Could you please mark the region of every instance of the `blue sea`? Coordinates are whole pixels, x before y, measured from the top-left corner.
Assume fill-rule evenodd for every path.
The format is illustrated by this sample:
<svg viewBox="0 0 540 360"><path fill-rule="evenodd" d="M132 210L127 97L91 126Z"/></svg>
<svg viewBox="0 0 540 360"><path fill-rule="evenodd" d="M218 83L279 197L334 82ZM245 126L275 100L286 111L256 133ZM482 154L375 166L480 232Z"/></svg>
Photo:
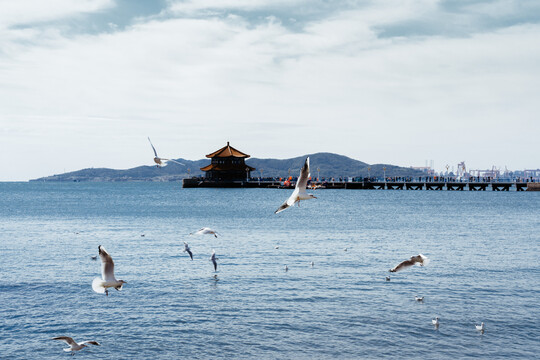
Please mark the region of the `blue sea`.
<svg viewBox="0 0 540 360"><path fill-rule="evenodd" d="M539 358L540 349L540 192L511 192L343 190L314 190L316 198L276 215L272 212L290 195L291 190L267 189L182 189L180 183L0 183L0 359L56 359L71 356L62 350L67 344L49 339L56 336L72 336L76 341L97 340L102 346L91 346L75 354L78 359L347 359ZM91 281L100 275L100 262L90 258L98 254L98 245L103 245L114 259L116 277L128 282L122 291L111 290L109 296L92 291ZM387 270L420 252L431 260L428 266L416 266L394 274ZM217 230L220 237L188 235L204 226ZM214 248L219 259L217 274L208 258ZM193 262L183 250L183 241L188 242L194 254ZM484 335L474 329L482 321L487 326ZM440 327L436 330L430 320L438 315ZM424 303L415 302L414 296L424 296Z"/></svg>

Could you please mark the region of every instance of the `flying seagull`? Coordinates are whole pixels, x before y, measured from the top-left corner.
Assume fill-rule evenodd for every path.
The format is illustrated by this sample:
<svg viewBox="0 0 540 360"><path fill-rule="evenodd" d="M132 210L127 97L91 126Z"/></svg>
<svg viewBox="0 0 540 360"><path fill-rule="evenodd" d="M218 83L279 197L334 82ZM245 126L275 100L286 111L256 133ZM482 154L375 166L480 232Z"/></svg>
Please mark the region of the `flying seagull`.
<svg viewBox="0 0 540 360"><path fill-rule="evenodd" d="M184 244L184 248L183 252L187 252L189 255L192 261L193 259L193 255L187 243L185 241Z"/></svg>
<svg viewBox="0 0 540 360"><path fill-rule="evenodd" d="M210 260L212 261L214 268L215 271L217 271L217 262L218 258L216 258L215 254L215 250L212 250L212 254Z"/></svg>
<svg viewBox="0 0 540 360"><path fill-rule="evenodd" d="M214 230L210 228L204 227L194 233L190 233L190 235L201 235L210 234L217 238L218 233Z"/></svg>
<svg viewBox="0 0 540 360"><path fill-rule="evenodd" d="M154 153L155 154L154 161L157 165L155 166L159 167L163 166L163 161L169 161L185 166L185 164L179 162L171 159L161 158L158 155L156 150L151 141L149 137L148 138Z"/></svg>
<svg viewBox="0 0 540 360"><path fill-rule="evenodd" d="M485 328L485 326L483 322L482 321L481 325L475 325L476 330L480 331L483 335Z"/></svg>
<svg viewBox="0 0 540 360"><path fill-rule="evenodd" d="M421 266L427 265L429 263L429 259L420 253L419 255L413 256L408 260L403 261L392 269L388 270L391 272L397 272L404 269L412 266L416 264L418 264Z"/></svg>
<svg viewBox="0 0 540 360"><path fill-rule="evenodd" d="M101 245L99 245L98 248L102 264L101 271L101 278L95 278L92 283L92 287L95 292L100 293L105 293L108 297L108 288L112 287L119 291L122 289L123 284L128 282L121 280L117 280L114 275L114 263L111 257Z"/></svg>
<svg viewBox="0 0 540 360"><path fill-rule="evenodd" d="M291 195L275 212L276 214L292 206L297 202L300 207L300 200L308 200L316 197L311 194L307 194L306 191L307 182L310 176L309 163L309 157L307 157L303 166L301 170L300 175L296 184L295 189Z"/></svg>
<svg viewBox="0 0 540 360"><path fill-rule="evenodd" d="M78 351L88 346L85 344L97 345L95 346L100 346L99 342L93 341L85 341L78 343L74 341L71 337L63 336L59 336L61 337L55 337L51 339L54 340L58 340L66 342L70 347L71 348L64 348L63 350L67 352L72 352L73 356L75 351Z"/></svg>

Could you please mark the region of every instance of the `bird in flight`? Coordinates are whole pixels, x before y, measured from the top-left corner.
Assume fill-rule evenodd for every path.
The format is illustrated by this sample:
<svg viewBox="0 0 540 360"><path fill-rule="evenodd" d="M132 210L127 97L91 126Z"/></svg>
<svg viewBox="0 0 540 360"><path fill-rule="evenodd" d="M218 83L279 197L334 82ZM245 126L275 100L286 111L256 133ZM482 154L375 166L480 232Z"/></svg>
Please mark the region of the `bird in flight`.
<svg viewBox="0 0 540 360"><path fill-rule="evenodd" d="M391 272L397 272L414 265L417 264L421 266L427 265L429 263L429 259L420 253L419 255L413 256L408 260L403 261L392 269L388 270Z"/></svg>
<svg viewBox="0 0 540 360"><path fill-rule="evenodd" d="M72 356L75 353L73 352L81 350L88 346L85 344L97 345L95 346L100 346L99 342L93 341L85 341L78 343L73 340L73 338L66 336L61 336L59 337L55 337L51 339L54 340L58 340L66 342L66 343L71 347L62 349L67 352L72 352Z"/></svg>
<svg viewBox="0 0 540 360"><path fill-rule="evenodd" d="M189 255L191 259L192 261L193 259L193 255L190 249L188 244L185 241L184 243L184 248L183 252L187 252Z"/></svg>
<svg viewBox="0 0 540 360"><path fill-rule="evenodd" d="M190 233L190 235L213 235L217 238L218 233L214 230L210 228L204 227L194 233Z"/></svg>
<svg viewBox="0 0 540 360"><path fill-rule="evenodd" d="M157 167L159 168L159 167L163 166L163 161L170 161L175 163L181 165L185 166L185 164L179 162L171 159L162 158L158 156L157 152L151 141L149 137L148 138L148 139L153 150L155 156L154 158L154 162L155 162Z"/></svg>
<svg viewBox="0 0 540 360"><path fill-rule="evenodd" d="M307 194L306 189L308 180L310 176L309 161L309 157L307 157L303 166L300 172L300 175L296 184L295 189L291 195L275 212L276 214L292 206L297 202L300 207L300 200L307 200L317 198L311 194Z"/></svg>
<svg viewBox="0 0 540 360"><path fill-rule="evenodd" d="M210 260L212 261L214 268L215 271L217 271L217 262L218 258L216 258L215 254L215 250L212 250L212 254Z"/></svg>
<svg viewBox="0 0 540 360"><path fill-rule="evenodd" d="M92 283L92 287L95 292L100 293L105 293L108 297L108 288L112 287L119 291L122 289L124 283L128 283L123 280L116 280L114 273L114 263L111 257L103 247L99 244L98 249L102 264L101 269L101 278L95 278Z"/></svg>

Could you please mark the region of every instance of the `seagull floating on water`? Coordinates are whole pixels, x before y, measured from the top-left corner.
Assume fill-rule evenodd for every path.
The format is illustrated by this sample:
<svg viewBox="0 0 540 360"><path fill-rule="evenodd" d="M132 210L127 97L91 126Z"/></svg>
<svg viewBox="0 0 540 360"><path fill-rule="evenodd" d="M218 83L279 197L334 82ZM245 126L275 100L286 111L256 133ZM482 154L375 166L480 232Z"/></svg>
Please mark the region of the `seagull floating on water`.
<svg viewBox="0 0 540 360"><path fill-rule="evenodd" d="M154 153L155 154L154 161L157 165L156 165L158 168L162 166L163 166L163 161L170 161L175 163L181 165L185 166L185 164L179 162L171 159L161 158L158 155L156 150L151 141L149 137L148 138Z"/></svg>
<svg viewBox="0 0 540 360"><path fill-rule="evenodd" d="M397 272L399 271L417 264L421 266L427 265L429 263L429 259L420 253L419 255L413 256L408 260L403 261L392 269L388 270L391 272Z"/></svg>
<svg viewBox="0 0 540 360"><path fill-rule="evenodd" d="M96 261L97 260L97 256L91 256L91 260Z"/></svg>
<svg viewBox="0 0 540 360"><path fill-rule="evenodd" d="M314 267L314 263L315 262L311 261L310 266L313 267Z"/></svg>
<svg viewBox="0 0 540 360"><path fill-rule="evenodd" d="M425 297L421 296L423 297L415 296L415 300L419 302L423 302L424 298Z"/></svg>
<svg viewBox="0 0 540 360"><path fill-rule="evenodd" d="M484 333L485 327L484 323L482 321L481 325L475 325L476 330L481 331L479 332Z"/></svg>
<svg viewBox="0 0 540 360"><path fill-rule="evenodd" d="M73 340L73 338L65 336L61 336L59 337L55 337L51 339L54 340L58 340L66 342L70 347L71 348L64 348L63 350L67 352L72 352L73 356L75 351L78 351L88 346L85 344L97 345L95 346L100 346L99 342L93 341L85 341L78 343Z"/></svg>
<svg viewBox="0 0 540 360"><path fill-rule="evenodd" d="M310 176L309 163L309 157L307 157L303 166L301 170L300 175L296 184L295 189L291 195L275 212L276 214L292 206L297 202L300 207L300 200L307 200L316 198L314 195L306 193L306 188L308 180Z"/></svg>
<svg viewBox="0 0 540 360"><path fill-rule="evenodd" d="M432 324L436 326L437 328L439 325L439 317L434 318L436 319L432 319Z"/></svg>
<svg viewBox="0 0 540 360"><path fill-rule="evenodd" d="M193 259L193 255L187 243L185 241L184 244L184 248L183 252L187 252L189 255L192 261Z"/></svg>
<svg viewBox="0 0 540 360"><path fill-rule="evenodd" d="M99 245L98 248L102 264L101 271L102 275L101 279L99 278L95 278L92 283L92 287L95 292L100 293L105 293L108 297L108 288L112 287L119 291L122 289L124 283L128 283L123 280L117 280L114 275L114 263L111 257L101 245Z"/></svg>
<svg viewBox="0 0 540 360"><path fill-rule="evenodd" d="M213 235L217 238L218 233L214 230L210 228L206 227L204 227L193 233L190 233L190 235Z"/></svg>
<svg viewBox="0 0 540 360"><path fill-rule="evenodd" d="M386 278L386 281L391 281L391 280L390 276L386 276L385 280Z"/></svg>
<svg viewBox="0 0 540 360"><path fill-rule="evenodd" d="M215 261L220 259L216 258L215 254L215 250L212 250L212 254L210 260L212 261L214 268L215 271L217 271L217 262L218 261Z"/></svg>

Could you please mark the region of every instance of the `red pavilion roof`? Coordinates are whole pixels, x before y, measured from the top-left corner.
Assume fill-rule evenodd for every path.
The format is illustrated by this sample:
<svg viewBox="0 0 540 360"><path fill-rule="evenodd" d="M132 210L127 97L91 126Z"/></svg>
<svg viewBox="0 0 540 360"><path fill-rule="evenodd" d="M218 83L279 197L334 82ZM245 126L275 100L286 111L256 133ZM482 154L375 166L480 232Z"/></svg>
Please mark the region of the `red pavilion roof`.
<svg viewBox="0 0 540 360"><path fill-rule="evenodd" d="M226 146L210 154L206 155L207 158L222 157L230 157L247 158L251 156L236 149L229 145L228 141Z"/></svg>

